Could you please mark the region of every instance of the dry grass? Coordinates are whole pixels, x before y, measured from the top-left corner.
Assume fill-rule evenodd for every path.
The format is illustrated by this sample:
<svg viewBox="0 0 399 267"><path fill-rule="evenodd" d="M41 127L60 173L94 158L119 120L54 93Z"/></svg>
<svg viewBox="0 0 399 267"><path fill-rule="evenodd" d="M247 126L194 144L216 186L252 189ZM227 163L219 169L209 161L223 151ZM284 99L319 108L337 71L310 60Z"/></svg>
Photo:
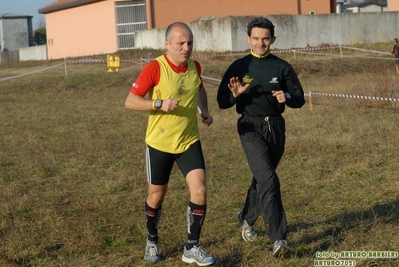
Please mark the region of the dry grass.
<svg viewBox="0 0 399 267"><path fill-rule="evenodd" d="M0 82L0 240L0 266L147 266L143 260L146 231L144 223L143 206L146 193L144 154L145 113L126 111L124 101L130 86L140 69L137 63L123 63L119 72L108 73L105 64L84 64L68 65L68 77L64 76L63 66L27 77ZM233 110L219 110L216 101L217 82L206 82L214 124L209 128L200 127L208 170L209 206L201 240L208 252L218 260L215 266L313 266L316 251L362 251L399 250L399 182L398 147L399 131L397 102L352 99L320 96L313 96L313 111L306 104L301 110L286 110L287 138L286 152L277 171L281 179L283 198L290 228L289 241L295 250L291 257L283 260L271 257L269 241L263 232L263 220L259 219L256 226L261 231L259 240L252 244L243 243L235 215L242 207L251 175L239 143L235 127L237 115ZM399 98L399 78L391 61L300 55L280 54L292 63L299 75L305 91L393 97ZM185 266L180 259L186 236L185 211L188 199L187 185L176 167L173 173L160 224L161 250L166 259L158 266ZM219 79L233 58L227 57L199 58L205 75ZM0 64L0 78L33 71L59 62L29 63ZM356 259L357 266L399 266L398 260L368 259ZM121 58L157 55L162 51L134 51L135 55L124 52Z"/></svg>

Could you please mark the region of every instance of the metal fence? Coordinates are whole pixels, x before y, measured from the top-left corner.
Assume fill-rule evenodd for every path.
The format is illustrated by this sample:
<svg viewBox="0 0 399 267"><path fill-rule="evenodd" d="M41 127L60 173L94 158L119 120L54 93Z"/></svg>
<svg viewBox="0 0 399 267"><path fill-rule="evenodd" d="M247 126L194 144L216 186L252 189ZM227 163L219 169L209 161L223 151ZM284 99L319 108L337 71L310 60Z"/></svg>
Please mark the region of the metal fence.
<svg viewBox="0 0 399 267"><path fill-rule="evenodd" d="M132 1L116 2L115 6L116 10L117 27L118 49L122 50L126 49L130 49L135 47L134 42L134 32L140 30L147 29L147 22L146 7L145 0L140 0L136 1Z"/></svg>
<svg viewBox="0 0 399 267"><path fill-rule="evenodd" d="M13 50L15 51L7 51L1 52L0 61L0 63L11 62L18 62L19 60L19 51L17 50Z"/></svg>

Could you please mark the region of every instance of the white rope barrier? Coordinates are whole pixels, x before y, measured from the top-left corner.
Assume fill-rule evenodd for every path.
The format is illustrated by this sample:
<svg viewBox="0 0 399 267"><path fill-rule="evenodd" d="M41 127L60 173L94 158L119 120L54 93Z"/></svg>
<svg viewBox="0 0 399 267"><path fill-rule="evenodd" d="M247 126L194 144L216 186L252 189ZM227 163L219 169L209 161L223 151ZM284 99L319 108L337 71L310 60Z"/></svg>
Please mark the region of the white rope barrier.
<svg viewBox="0 0 399 267"><path fill-rule="evenodd" d="M215 81L220 83L222 81L219 79L217 79L205 76L201 76L202 78L208 80Z"/></svg>
<svg viewBox="0 0 399 267"><path fill-rule="evenodd" d="M3 81L9 80L17 78L19 78L27 76L41 72L46 71L46 70L61 66L62 65L66 64L65 63L61 63L59 64L45 68L38 70L27 73L22 74L10 77L2 78L1 77L0 82Z"/></svg>
<svg viewBox="0 0 399 267"><path fill-rule="evenodd" d="M360 48L356 48L347 46L342 46L340 47L345 48L347 49L360 51L373 53L382 54L390 55L392 53L386 52L375 50L369 50Z"/></svg>
<svg viewBox="0 0 399 267"><path fill-rule="evenodd" d="M105 59L89 59L85 60L66 60L65 62L69 64L86 64L103 63L112 62ZM153 60L152 58L145 58L141 59L121 59L120 62L149 62Z"/></svg>
<svg viewBox="0 0 399 267"><path fill-rule="evenodd" d="M310 97L314 95L315 95L334 97L348 98L355 99L374 100L378 101L382 101L399 102L399 99L390 97L385 97L371 96L355 95L341 94L327 93L309 92L310 93L305 93L305 96Z"/></svg>
<svg viewBox="0 0 399 267"><path fill-rule="evenodd" d="M336 57L347 58L352 58L369 59L392 60L396 60L395 58L391 57L390 58L384 57L368 57L364 56L348 55L342 55L330 54L316 53L302 52L298 52L296 53L301 54L315 55L324 56Z"/></svg>
<svg viewBox="0 0 399 267"><path fill-rule="evenodd" d="M99 59L87 59L85 60L66 60L65 63L70 64L85 64L102 63L107 63L107 60Z"/></svg>

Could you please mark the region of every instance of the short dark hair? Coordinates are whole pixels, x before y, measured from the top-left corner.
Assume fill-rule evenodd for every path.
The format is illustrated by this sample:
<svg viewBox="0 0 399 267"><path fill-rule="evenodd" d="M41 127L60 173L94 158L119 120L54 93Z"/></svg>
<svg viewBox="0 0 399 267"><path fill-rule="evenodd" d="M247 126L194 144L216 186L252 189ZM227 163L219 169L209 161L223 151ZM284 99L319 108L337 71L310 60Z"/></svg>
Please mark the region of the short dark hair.
<svg viewBox="0 0 399 267"><path fill-rule="evenodd" d="M255 27L268 29L270 31L271 37L274 37L274 26L272 22L269 19L261 17L256 17L255 19L250 22L247 26L247 32L248 36L251 36L252 29Z"/></svg>
<svg viewBox="0 0 399 267"><path fill-rule="evenodd" d="M394 38L394 41L397 42L398 42L398 38Z"/></svg>

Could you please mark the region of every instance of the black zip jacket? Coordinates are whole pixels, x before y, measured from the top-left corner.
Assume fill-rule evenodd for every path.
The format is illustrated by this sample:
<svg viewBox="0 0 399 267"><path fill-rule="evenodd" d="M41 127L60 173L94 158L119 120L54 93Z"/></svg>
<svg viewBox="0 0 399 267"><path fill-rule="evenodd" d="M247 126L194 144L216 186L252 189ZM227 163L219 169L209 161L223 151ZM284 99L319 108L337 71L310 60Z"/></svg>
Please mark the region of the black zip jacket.
<svg viewBox="0 0 399 267"><path fill-rule="evenodd" d="M219 108L226 109L231 107L236 104L237 113L254 117L276 117L281 115L284 111L286 105L291 108L300 108L305 104L304 93L299 80L291 65L287 62L272 54L262 58L250 54L233 62L226 71L219 87L217 97ZM250 87L238 97L234 98L228 86L229 80L233 77L238 77L243 85L249 83ZM273 97L271 91L282 90L286 93L286 104L279 104L275 96Z"/></svg>

